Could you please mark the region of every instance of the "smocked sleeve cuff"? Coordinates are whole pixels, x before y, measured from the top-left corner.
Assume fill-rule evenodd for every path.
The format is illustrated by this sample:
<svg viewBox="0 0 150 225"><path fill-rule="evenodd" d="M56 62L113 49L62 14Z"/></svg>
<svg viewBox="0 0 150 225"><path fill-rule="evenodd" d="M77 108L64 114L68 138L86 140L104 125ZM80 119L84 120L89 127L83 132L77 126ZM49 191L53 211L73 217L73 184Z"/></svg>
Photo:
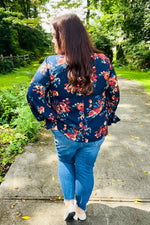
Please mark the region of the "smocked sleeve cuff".
<svg viewBox="0 0 150 225"><path fill-rule="evenodd" d="M120 118L116 115L114 115L108 118L108 125L111 125L112 123L116 123L120 121Z"/></svg>

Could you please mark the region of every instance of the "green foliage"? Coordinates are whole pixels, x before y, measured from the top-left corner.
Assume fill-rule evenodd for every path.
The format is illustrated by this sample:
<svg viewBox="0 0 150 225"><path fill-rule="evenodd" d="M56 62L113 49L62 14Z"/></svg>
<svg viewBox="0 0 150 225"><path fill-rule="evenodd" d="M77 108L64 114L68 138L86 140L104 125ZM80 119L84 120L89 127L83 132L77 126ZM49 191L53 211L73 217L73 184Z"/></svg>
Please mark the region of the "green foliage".
<svg viewBox="0 0 150 225"><path fill-rule="evenodd" d="M150 68L150 52L149 45L147 44L143 41L142 41L137 44L131 44L127 42L127 43L124 47L125 56L126 60L128 63L129 68L139 70L143 69Z"/></svg>
<svg viewBox="0 0 150 225"><path fill-rule="evenodd" d="M39 9L41 10L43 9L43 5L48 1L46 0L18 0L20 1L16 0L10 1L6 0L2 0L1 2L0 0L0 7L1 7L7 11L8 10L13 11L11 12L16 12L21 14L24 15L25 18L36 18L38 15Z"/></svg>
<svg viewBox="0 0 150 225"><path fill-rule="evenodd" d="M100 23L103 28L108 35L114 43L117 47L116 57L117 61L116 60L116 65L128 65L132 69L138 69L138 70L150 68L150 55L149 51L150 31L150 6L148 0L136 0L132 1L128 0L124 1L120 0L108 1L102 0L100 6L101 11L102 10L103 14L100 19Z"/></svg>
<svg viewBox="0 0 150 225"><path fill-rule="evenodd" d="M150 53L149 44L144 41L142 41L136 44L132 44L130 40L125 40L127 41L122 42L118 48L117 52L117 56L116 58L117 60L116 65L128 65L129 68L133 70L148 70L149 67L150 69Z"/></svg>
<svg viewBox="0 0 150 225"><path fill-rule="evenodd" d="M27 144L28 141L32 142L36 140L35 135L38 132L41 125L34 117L27 103L26 97L27 85L17 85L13 87L6 90L6 89L1 91L0 94L0 102L1 106L0 111L0 166L0 176L2 176L0 179L2 180L3 174L7 169L11 163L15 160L16 155L23 152L23 146Z"/></svg>
<svg viewBox="0 0 150 225"><path fill-rule="evenodd" d="M49 46L49 39L48 35L47 35L39 24L40 22L39 18L34 19L32 18L26 19L22 14L15 12L8 11L4 11L4 9L0 9L0 30L1 28L0 37L1 40L0 45L0 54L3 54L4 56L8 56L11 54L15 56L18 54L19 55L23 55L28 53L30 55L30 59L34 60L33 59L41 57L48 48ZM4 68L4 71L11 71L13 67L24 66L25 62L24 61L20 59L16 59L13 66L10 60L6 60L0 65L0 69Z"/></svg>
<svg viewBox="0 0 150 225"><path fill-rule="evenodd" d="M44 32L44 30L40 29L32 28L18 25L20 26L17 27L19 42L21 48L34 53L34 57L39 57L47 50L49 45L49 42L48 38Z"/></svg>
<svg viewBox="0 0 150 225"><path fill-rule="evenodd" d="M113 55L112 48L113 46L111 40L107 38L102 29L102 28L97 27L93 25L89 25L88 27L88 31L92 40L94 44L97 49L103 51L110 59L112 62Z"/></svg>
<svg viewBox="0 0 150 225"><path fill-rule="evenodd" d="M24 58L23 57L13 56L13 61L9 58L4 58L2 63L2 61L0 61L0 71L3 71L3 75L4 74L8 72L10 72L15 68L24 67L28 65L30 63L30 59L24 60Z"/></svg>
<svg viewBox="0 0 150 225"><path fill-rule="evenodd" d="M18 112L15 110L19 107L20 108L24 106L25 103L26 105L25 96L25 86L23 85L21 86L15 86L6 90L2 90L0 93L0 100L1 104L0 111L0 123L3 124L10 124L11 120L13 119L13 120L18 117Z"/></svg>

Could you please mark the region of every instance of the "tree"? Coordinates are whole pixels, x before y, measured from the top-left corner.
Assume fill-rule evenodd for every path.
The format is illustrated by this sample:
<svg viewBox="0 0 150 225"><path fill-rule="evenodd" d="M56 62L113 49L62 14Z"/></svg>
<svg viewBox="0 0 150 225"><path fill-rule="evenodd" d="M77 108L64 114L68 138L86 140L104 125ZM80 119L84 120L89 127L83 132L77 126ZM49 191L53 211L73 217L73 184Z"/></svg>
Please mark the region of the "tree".
<svg viewBox="0 0 150 225"><path fill-rule="evenodd" d="M0 37L1 40L0 45L0 54L7 55L11 54L15 55L18 54L23 54L27 52L32 51L32 55L37 56L39 56L43 54L44 50L44 48L48 48L49 44L48 42L48 38L46 36L44 31L40 25L39 20L38 18L34 19L33 18L29 19L26 19L23 14L15 12L5 11L5 10L1 8L0 11L0 30L1 28Z"/></svg>
<svg viewBox="0 0 150 225"><path fill-rule="evenodd" d="M25 18L37 18L38 16L39 9L43 9L44 4L49 0L15 0L11 1L7 0L0 0L0 7L4 8L6 12L6 10L13 12L19 12L23 14Z"/></svg>

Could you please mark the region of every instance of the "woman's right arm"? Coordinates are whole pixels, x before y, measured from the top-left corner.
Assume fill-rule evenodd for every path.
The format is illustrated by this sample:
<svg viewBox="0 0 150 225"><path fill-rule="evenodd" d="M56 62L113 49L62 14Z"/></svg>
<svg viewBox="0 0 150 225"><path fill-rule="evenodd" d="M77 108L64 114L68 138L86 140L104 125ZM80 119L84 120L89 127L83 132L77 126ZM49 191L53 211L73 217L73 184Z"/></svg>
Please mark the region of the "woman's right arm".
<svg viewBox="0 0 150 225"><path fill-rule="evenodd" d="M47 58L46 58L37 71L31 82L27 92L27 99L32 112L38 121L47 120L48 120L49 126L49 128L55 127L57 122L57 120L56 122L57 116L56 111L52 108L51 104L48 104L47 99L47 94L49 90L50 82L51 68L48 68L53 65L53 62L49 63L47 63Z"/></svg>

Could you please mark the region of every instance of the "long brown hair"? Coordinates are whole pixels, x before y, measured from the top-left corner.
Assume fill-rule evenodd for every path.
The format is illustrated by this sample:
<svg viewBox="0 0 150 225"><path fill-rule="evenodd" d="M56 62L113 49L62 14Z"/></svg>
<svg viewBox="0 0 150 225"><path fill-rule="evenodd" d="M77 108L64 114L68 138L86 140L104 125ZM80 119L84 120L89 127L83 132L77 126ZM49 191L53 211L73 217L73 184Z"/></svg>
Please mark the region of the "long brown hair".
<svg viewBox="0 0 150 225"><path fill-rule="evenodd" d="M55 18L52 23L53 27L56 32L56 37L59 49L61 50L62 54L65 54L66 60L67 63L69 67L68 76L69 84L71 85L72 93L76 92L80 92L83 94L91 94L93 91L93 86L91 80L92 71L91 64L91 55L95 52L99 52L99 51L95 49L83 24L77 15L73 14L69 14Z"/></svg>

